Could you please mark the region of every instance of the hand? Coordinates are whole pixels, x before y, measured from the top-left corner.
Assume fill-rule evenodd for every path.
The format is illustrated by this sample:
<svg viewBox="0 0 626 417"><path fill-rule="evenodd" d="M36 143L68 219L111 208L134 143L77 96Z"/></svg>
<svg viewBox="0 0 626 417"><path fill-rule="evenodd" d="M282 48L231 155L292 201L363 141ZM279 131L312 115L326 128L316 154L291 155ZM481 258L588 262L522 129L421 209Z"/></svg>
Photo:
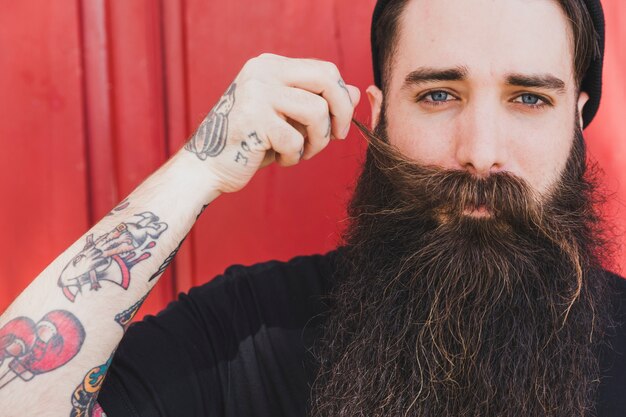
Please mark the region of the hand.
<svg viewBox="0 0 626 417"><path fill-rule="evenodd" d="M220 192L234 192L244 187L258 169L275 161L282 166L293 166L303 159L310 159L327 146L331 138L344 139L347 135L354 110L360 98L359 88L345 84L336 66L330 62L308 59L293 59L270 54L264 54L248 61L233 82L184 147L207 164Z"/></svg>

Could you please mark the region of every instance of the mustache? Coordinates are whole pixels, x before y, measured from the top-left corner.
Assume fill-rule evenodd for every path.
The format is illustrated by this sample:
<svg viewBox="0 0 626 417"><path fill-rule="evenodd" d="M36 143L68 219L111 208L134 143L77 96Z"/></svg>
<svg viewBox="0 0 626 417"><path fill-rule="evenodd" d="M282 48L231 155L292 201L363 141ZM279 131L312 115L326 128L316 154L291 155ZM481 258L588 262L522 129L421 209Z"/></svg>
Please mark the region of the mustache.
<svg viewBox="0 0 626 417"><path fill-rule="evenodd" d="M389 187L394 187L394 194L398 196L393 214L412 213L418 214L433 213L441 218L454 219L461 218L464 212L486 207L494 219L512 224L520 224L539 226L543 221L544 216L541 197L524 179L506 171L496 172L484 177L474 175L466 170L452 170L430 165L421 165L415 161L406 157L394 146L355 119L355 124L369 143L372 162L387 178Z"/></svg>

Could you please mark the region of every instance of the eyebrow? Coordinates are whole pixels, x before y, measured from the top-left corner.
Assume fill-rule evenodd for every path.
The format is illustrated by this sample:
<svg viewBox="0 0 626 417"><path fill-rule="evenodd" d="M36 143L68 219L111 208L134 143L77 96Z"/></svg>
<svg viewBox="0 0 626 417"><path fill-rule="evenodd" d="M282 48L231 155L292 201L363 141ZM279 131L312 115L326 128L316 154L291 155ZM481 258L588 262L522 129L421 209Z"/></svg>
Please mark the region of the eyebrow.
<svg viewBox="0 0 626 417"><path fill-rule="evenodd" d="M412 86L418 86L425 83L437 81L461 81L467 78L468 72L467 68L463 66L458 66L460 67L448 68L421 67L413 71L406 76L402 88L408 88Z"/></svg>
<svg viewBox="0 0 626 417"><path fill-rule="evenodd" d="M468 69L464 66L457 66L459 67L447 68L421 67L413 71L406 76L402 88L404 89L420 85L431 82L442 81L462 81L468 78ZM529 88L539 88L551 90L561 93L565 93L565 82L554 75L548 74L534 74L530 75L518 73L506 74L506 84L510 86L515 86Z"/></svg>
<svg viewBox="0 0 626 417"><path fill-rule="evenodd" d="M565 83L560 79L550 74L529 75L519 74L509 74L506 78L506 84L512 86L518 86L528 88L539 88L551 90L561 93L565 93Z"/></svg>

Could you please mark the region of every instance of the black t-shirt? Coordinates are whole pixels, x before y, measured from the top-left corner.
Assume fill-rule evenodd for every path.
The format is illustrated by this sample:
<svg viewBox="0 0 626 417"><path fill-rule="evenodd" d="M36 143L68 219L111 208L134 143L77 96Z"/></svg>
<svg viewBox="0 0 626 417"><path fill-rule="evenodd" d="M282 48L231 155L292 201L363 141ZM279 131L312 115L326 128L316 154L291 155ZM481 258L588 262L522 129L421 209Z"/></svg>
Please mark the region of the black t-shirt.
<svg viewBox="0 0 626 417"><path fill-rule="evenodd" d="M223 275L204 285L192 289L157 315L130 326L116 353L99 397L99 402L108 417L194 417L233 416L260 417L305 416L315 367L310 349L318 336L325 308L323 297L330 289L338 252L334 251L327 254L298 257L286 262L272 261L247 267L238 265L228 268ZM626 326L615 329L611 342L613 350L600 354L602 378L598 392L597 417L626 416ZM610 280L620 301L616 319L623 323L626 316L626 280L608 272L605 277Z"/></svg>

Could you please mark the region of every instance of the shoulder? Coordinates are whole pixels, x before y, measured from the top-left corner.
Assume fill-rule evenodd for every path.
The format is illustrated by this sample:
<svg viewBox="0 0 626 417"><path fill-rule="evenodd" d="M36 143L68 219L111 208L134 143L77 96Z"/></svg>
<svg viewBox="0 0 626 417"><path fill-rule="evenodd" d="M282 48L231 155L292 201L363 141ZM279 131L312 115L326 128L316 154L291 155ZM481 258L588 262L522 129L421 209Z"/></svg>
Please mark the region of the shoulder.
<svg viewBox="0 0 626 417"><path fill-rule="evenodd" d="M605 305L608 306L612 322L609 326L608 336L613 338L618 337L622 339L626 343L626 280L623 276L608 270L598 270L600 274L590 276L605 280L607 288Z"/></svg>
<svg viewBox="0 0 626 417"><path fill-rule="evenodd" d="M274 260L248 265L235 264L227 268L224 273L206 284L196 287L191 291L211 291L225 286L250 285L264 287L286 286L298 290L309 289L313 291L324 291L328 285L336 267L336 258L340 249L323 254L298 256L286 261L280 261Z"/></svg>
<svg viewBox="0 0 626 417"><path fill-rule="evenodd" d="M182 293L155 316L148 316L141 321L134 323L129 327L125 340L150 329L162 330L168 328L168 332L184 338L191 333L212 333L211 338L219 339L228 336L241 340L263 327L279 327L286 328L303 327L312 317L322 313L323 305L322 300L328 292L338 250L319 255L298 256L287 261L268 261L247 266L241 265L231 265L224 272L205 284L191 288L187 293Z"/></svg>
<svg viewBox="0 0 626 417"><path fill-rule="evenodd" d="M609 315L604 337L601 357L609 362L609 368L618 365L621 371L626 364L626 279L616 273L606 270L602 270L601 275L607 282L608 290L606 294L606 300L603 300L604 304L608 309L606 310ZM626 373L621 380L626 385Z"/></svg>
<svg viewBox="0 0 626 417"><path fill-rule="evenodd" d="M616 273L605 269L601 271L601 272L604 277L609 280L612 286L616 289L620 291L626 291L626 278Z"/></svg>
<svg viewBox="0 0 626 417"><path fill-rule="evenodd" d="M209 308L214 311L218 309L220 314L229 316L244 312L248 319L255 317L267 324L274 325L278 324L290 326L302 324L322 308L321 301L330 290L332 279L336 269L336 259L340 250L335 250L325 254L298 256L287 261L278 261L274 260L250 265L231 265L223 273L207 283L191 289L188 294L180 296L180 300L186 299L204 308Z"/></svg>
<svg viewBox="0 0 626 417"><path fill-rule="evenodd" d="M600 276L607 280L607 284L610 290L609 293L611 300L607 300L607 302L611 302L614 308L614 312L619 318L626 317L626 278L614 272L607 270L600 270Z"/></svg>
<svg viewBox="0 0 626 417"><path fill-rule="evenodd" d="M598 388L597 409L597 416L621 415L626 405L626 397L622 394L626 388L626 279L620 275L607 270L602 270L600 276L607 280L610 288L606 302L610 307L611 317L611 322L606 330L605 339L600 346L599 357L599 362L601 374L600 383Z"/></svg>

